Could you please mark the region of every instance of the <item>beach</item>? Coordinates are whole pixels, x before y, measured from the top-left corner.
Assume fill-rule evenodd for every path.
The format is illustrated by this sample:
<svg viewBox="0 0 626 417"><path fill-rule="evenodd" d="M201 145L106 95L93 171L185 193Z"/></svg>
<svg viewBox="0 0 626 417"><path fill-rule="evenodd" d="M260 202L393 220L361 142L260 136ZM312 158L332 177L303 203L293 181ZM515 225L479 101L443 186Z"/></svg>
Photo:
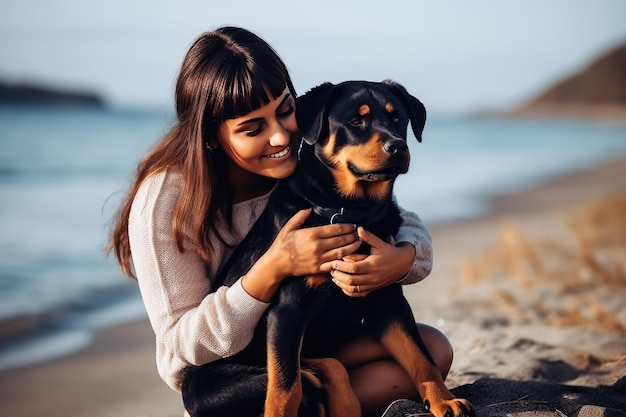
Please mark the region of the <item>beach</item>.
<svg viewBox="0 0 626 417"><path fill-rule="evenodd" d="M623 306L626 299L626 260L625 205L620 205L626 195L626 158L601 163L511 194L493 195L488 211L476 218L427 225L433 237L435 265L431 276L421 283L404 288L417 320L439 327L449 337L455 349L455 358L447 383L456 395L464 396L474 402L479 416L626 416L626 314ZM46 362L0 371L0 406L2 415L15 417L41 415L50 417L96 416L109 417L138 416L165 417L182 415L181 400L157 376L154 355L154 336L147 320L133 322L100 330L91 346L76 353Z"/></svg>
<svg viewBox="0 0 626 417"><path fill-rule="evenodd" d="M450 338L455 349L455 359L447 383L456 395L470 399L481 416L626 416L626 285L626 183L626 159L618 159L552 180L515 194L493 196L489 214L472 220L441 225L432 228L435 256L434 271L428 279L406 291L417 318L439 326ZM600 229L610 229L603 238L597 237L590 249L578 241L591 224L600 235Z"/></svg>

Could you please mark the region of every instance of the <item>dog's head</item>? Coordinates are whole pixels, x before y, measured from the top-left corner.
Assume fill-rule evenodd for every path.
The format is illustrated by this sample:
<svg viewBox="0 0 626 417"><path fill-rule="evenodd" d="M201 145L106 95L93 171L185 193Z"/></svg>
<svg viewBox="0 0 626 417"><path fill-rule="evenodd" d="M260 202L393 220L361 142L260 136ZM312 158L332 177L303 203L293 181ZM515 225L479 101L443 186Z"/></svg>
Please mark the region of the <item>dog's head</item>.
<svg viewBox="0 0 626 417"><path fill-rule="evenodd" d="M298 98L296 109L297 121L306 146L313 146L316 157L330 169L339 194L346 198L355 199L383 200L390 195L393 182L398 175L407 172L410 160L407 142L407 131L409 120L415 137L420 141L426 118L426 112L422 103L407 92L405 88L391 80L379 83L362 81L348 81L336 85L329 83L322 84Z"/></svg>

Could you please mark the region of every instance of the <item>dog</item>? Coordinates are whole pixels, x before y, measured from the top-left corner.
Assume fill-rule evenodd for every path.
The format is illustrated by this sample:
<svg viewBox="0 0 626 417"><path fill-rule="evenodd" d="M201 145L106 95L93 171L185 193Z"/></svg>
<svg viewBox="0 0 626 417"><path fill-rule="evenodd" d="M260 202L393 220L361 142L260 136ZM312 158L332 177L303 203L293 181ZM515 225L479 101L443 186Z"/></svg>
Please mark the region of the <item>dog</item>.
<svg viewBox="0 0 626 417"><path fill-rule="evenodd" d="M473 416L472 406L465 400L455 398L445 386L441 375L420 337L413 314L399 284L390 285L360 298L347 297L331 280L329 273L303 277L290 277L284 281L248 346L236 355L204 365L188 367L185 371L182 387L184 405L193 417L214 416L322 416L345 417L360 416L360 405L350 387L347 371L334 357L341 348L358 334L369 332L409 374L427 408L437 417ZM216 285L230 285L240 278L271 244L285 222L299 210L312 207L312 212L303 227L342 222L360 225L385 240L396 233L402 221L392 194L394 179L408 171L410 158L407 137L409 123L419 143L426 120L426 108L402 86L390 80L381 82L349 81L337 84L323 83L297 99L296 117L303 140L295 173L288 179L279 183L272 193L266 209L218 275Z"/></svg>

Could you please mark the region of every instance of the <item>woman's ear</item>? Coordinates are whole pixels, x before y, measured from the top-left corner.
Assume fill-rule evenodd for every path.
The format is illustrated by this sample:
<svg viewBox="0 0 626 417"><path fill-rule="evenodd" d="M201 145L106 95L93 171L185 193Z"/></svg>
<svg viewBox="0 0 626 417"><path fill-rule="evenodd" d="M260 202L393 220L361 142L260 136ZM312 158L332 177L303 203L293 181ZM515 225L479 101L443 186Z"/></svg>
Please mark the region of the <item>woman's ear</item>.
<svg viewBox="0 0 626 417"><path fill-rule="evenodd" d="M205 147L210 150L214 150L220 148L220 143L219 139L207 139L209 140L205 140Z"/></svg>

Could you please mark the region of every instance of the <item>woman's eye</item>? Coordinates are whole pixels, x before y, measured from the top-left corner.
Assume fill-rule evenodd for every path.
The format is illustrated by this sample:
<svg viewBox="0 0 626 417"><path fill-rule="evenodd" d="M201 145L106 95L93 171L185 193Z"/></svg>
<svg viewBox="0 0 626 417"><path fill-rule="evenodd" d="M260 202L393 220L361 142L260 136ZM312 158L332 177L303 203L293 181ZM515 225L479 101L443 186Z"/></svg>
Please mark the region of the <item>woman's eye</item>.
<svg viewBox="0 0 626 417"><path fill-rule="evenodd" d="M256 136L260 134L263 130L264 126L264 124L259 124L253 128L250 129L245 132L246 136Z"/></svg>
<svg viewBox="0 0 626 417"><path fill-rule="evenodd" d="M289 106L286 110L278 113L278 117L281 118L285 118L289 116L295 111L295 107L293 106Z"/></svg>

